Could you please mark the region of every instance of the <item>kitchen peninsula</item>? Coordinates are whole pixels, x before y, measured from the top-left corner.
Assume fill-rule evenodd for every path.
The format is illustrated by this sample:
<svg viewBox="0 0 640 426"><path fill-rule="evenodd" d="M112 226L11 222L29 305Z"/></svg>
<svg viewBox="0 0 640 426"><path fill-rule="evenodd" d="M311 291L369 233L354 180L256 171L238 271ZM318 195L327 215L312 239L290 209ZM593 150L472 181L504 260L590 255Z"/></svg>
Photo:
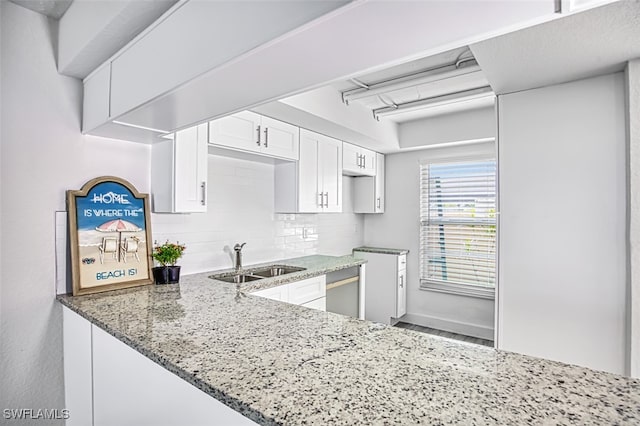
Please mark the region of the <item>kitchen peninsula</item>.
<svg viewBox="0 0 640 426"><path fill-rule="evenodd" d="M640 381L570 365L496 350L276 301L248 294L245 290L256 291L256 284L234 284L210 279L210 272L183 277L179 285L147 286L79 297L59 296L58 300L66 307L170 372L257 423L265 425L466 424L637 424L640 420ZM351 257L310 256L281 262L288 265L306 265L308 276L360 265L362 260Z"/></svg>

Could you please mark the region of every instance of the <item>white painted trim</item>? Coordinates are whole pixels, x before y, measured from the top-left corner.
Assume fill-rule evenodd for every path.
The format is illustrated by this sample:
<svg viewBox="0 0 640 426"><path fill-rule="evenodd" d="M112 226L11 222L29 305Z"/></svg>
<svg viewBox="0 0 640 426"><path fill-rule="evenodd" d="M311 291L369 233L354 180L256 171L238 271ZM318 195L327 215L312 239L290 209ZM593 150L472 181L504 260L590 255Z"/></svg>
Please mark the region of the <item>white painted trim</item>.
<svg viewBox="0 0 640 426"><path fill-rule="evenodd" d="M495 115L495 131L496 137L494 146L495 150L496 170L496 179L495 177L496 186L496 261L495 265L496 269L496 273L494 287L495 291L494 300L494 347L499 349L501 342L501 312L502 306L500 272L500 224L501 220L500 197L500 162L499 139L500 135L499 126L499 106L500 96L497 95L496 98L494 111Z"/></svg>
<svg viewBox="0 0 640 426"><path fill-rule="evenodd" d="M401 318L401 321L422 326L469 336L490 340L492 340L494 336L494 329L492 328L469 323L461 322L438 317L418 314L408 313Z"/></svg>
<svg viewBox="0 0 640 426"><path fill-rule="evenodd" d="M440 283L427 280L421 280L420 283L419 289L425 291L433 291L445 293L485 299L494 300L495 296L495 290L496 289L472 285L452 283Z"/></svg>
<svg viewBox="0 0 640 426"><path fill-rule="evenodd" d="M402 148L397 151L389 151L383 152L389 154L397 154L401 153L419 151L437 149L460 146L493 142L496 140L492 137L490 138L483 138L460 141L451 142L429 145L410 147L406 148Z"/></svg>
<svg viewBox="0 0 640 426"><path fill-rule="evenodd" d="M640 209L640 199L637 195L640 184L640 121L637 117L640 109L640 102L635 96L638 90L637 83L634 83L640 75L640 58L628 62L625 71L625 77L627 136L627 261L626 324L627 344L625 364L626 373L635 378L640 378L640 271L640 221L637 214Z"/></svg>

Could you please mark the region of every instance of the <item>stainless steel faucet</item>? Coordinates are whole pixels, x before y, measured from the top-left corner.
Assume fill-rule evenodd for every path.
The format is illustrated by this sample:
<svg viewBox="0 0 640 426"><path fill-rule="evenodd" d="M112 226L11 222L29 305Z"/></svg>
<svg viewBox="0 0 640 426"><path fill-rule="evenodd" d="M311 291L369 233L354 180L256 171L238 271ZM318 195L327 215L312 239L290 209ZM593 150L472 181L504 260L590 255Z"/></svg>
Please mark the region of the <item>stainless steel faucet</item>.
<svg viewBox="0 0 640 426"><path fill-rule="evenodd" d="M235 267L236 271L240 270L242 267L242 248L245 246L246 242L241 244L237 243L236 243L234 247L235 255Z"/></svg>

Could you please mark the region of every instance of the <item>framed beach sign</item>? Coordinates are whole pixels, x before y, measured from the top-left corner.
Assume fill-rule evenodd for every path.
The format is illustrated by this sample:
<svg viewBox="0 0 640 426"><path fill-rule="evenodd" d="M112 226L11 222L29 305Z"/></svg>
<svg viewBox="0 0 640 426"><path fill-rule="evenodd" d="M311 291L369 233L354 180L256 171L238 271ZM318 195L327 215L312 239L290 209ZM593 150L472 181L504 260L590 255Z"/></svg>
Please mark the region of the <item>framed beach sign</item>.
<svg viewBox="0 0 640 426"><path fill-rule="evenodd" d="M93 179L85 184L80 190L67 190L67 200L71 249L73 296L81 295L153 283L152 275L150 211L148 194L140 194L133 185L123 179L111 176L106 176Z"/></svg>

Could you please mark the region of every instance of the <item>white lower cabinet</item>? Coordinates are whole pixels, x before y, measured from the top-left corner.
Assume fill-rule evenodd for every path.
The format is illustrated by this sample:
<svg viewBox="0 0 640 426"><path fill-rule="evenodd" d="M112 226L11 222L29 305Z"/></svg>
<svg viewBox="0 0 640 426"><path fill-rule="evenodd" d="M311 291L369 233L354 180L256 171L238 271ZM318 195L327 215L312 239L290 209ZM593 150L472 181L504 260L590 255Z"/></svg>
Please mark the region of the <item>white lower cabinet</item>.
<svg viewBox="0 0 640 426"><path fill-rule="evenodd" d="M406 278L406 254L389 254L385 253L360 251L356 249L353 255L367 260L367 278L365 294L365 319L391 325L406 314L407 283Z"/></svg>
<svg viewBox="0 0 640 426"><path fill-rule="evenodd" d="M167 426L224 424L229 425L253 425L257 424L157 364L122 342L65 307L64 314L65 405L71 414L66 425L121 426L139 426L150 425ZM69 357L72 362L66 362Z"/></svg>
<svg viewBox="0 0 640 426"><path fill-rule="evenodd" d="M278 286L254 292L251 294L271 299L303 306L315 309L326 310L326 275L315 277Z"/></svg>
<svg viewBox="0 0 640 426"><path fill-rule="evenodd" d="M310 302L302 304L302 306L317 310L326 311L326 297L321 297L323 298L316 299Z"/></svg>
<svg viewBox="0 0 640 426"><path fill-rule="evenodd" d="M260 296L266 298L279 301L287 302L289 301L288 290L289 289L288 285L283 285L279 286L257 291L251 294Z"/></svg>

